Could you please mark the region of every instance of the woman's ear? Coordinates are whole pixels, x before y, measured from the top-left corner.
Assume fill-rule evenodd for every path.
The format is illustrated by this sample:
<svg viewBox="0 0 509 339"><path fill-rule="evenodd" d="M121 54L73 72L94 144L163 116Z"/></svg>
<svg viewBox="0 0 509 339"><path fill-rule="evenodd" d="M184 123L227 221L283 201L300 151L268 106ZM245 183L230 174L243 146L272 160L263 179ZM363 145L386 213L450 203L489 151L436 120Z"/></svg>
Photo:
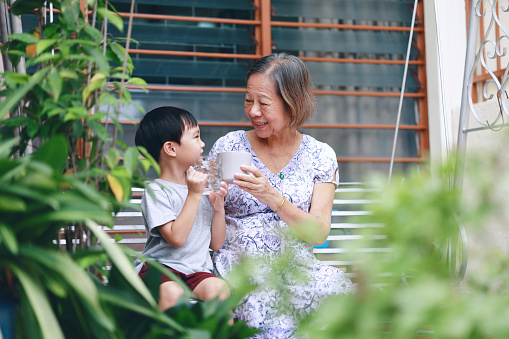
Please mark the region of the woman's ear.
<svg viewBox="0 0 509 339"><path fill-rule="evenodd" d="M173 157L176 155L176 151L174 143L170 141L164 143L162 148L162 152L168 156Z"/></svg>

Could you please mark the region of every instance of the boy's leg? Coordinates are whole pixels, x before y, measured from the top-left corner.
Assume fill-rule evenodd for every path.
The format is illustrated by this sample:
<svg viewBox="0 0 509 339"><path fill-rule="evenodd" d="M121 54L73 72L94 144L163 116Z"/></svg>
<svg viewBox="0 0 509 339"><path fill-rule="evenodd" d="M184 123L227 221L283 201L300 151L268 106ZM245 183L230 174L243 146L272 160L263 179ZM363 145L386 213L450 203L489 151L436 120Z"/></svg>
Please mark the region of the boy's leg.
<svg viewBox="0 0 509 339"><path fill-rule="evenodd" d="M210 277L203 280L194 288L193 293L201 300L211 300L219 296L219 300L223 300L230 296L230 291L225 281L217 277Z"/></svg>
<svg viewBox="0 0 509 339"><path fill-rule="evenodd" d="M177 283L173 281L166 281L161 284L159 288L159 295L158 308L163 311L164 311L172 307L176 304L178 300L184 293L184 289Z"/></svg>
<svg viewBox="0 0 509 339"><path fill-rule="evenodd" d="M195 288L192 292L201 300L209 300L213 299L217 297L221 300L227 299L230 295L230 291L225 281L217 277L209 277L200 282ZM229 325L233 325L235 320L231 317L228 322Z"/></svg>

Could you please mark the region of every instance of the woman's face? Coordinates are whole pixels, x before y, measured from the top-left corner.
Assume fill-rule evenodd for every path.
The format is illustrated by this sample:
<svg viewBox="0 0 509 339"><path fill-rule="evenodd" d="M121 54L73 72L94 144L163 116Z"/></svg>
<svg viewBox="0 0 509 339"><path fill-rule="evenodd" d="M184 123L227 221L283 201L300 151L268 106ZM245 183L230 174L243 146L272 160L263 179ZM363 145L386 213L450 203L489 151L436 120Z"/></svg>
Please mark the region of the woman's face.
<svg viewBox="0 0 509 339"><path fill-rule="evenodd" d="M261 138L267 138L275 134L285 132L290 123L290 119L285 109L285 105L283 100L277 93L275 85L268 75L260 73L255 73L250 76L248 80L247 85L244 106L245 114L249 119L257 134Z"/></svg>

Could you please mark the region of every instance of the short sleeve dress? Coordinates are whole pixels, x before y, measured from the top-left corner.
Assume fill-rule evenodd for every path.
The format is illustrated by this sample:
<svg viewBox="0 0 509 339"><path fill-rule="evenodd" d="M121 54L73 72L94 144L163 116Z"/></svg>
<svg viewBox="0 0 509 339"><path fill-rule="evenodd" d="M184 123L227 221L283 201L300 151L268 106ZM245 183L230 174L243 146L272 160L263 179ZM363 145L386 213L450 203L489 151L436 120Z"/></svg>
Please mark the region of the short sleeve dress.
<svg viewBox="0 0 509 339"><path fill-rule="evenodd" d="M216 274L228 280L228 274L240 261L243 256L270 258L253 273L253 281L261 286L247 296L235 311L238 319L247 321L248 326L262 330L255 338L290 338L296 336L295 331L298 321L316 309L324 297L339 294L347 294L353 291L352 283L344 273L337 268L320 263L314 256L311 245L292 236L286 224L269 207L235 185L230 183L225 201L226 223L226 237L224 247L214 253L213 260ZM264 165L253 151L245 131L234 131L218 139L210 151L210 156L225 151L243 151L252 153L252 162L267 178L271 185L281 192L290 202L302 210L308 212L310 207L314 184L329 182L339 185L338 168L335 152L329 145L318 141L309 135L304 135L300 146L293 158L278 174L274 174ZM269 271L273 274L275 269L271 263L283 253L291 253L290 267L284 269L277 284L278 289L267 285L265 279ZM297 269L306 273L307 279L293 278L286 272ZM284 176L281 180L280 173Z"/></svg>

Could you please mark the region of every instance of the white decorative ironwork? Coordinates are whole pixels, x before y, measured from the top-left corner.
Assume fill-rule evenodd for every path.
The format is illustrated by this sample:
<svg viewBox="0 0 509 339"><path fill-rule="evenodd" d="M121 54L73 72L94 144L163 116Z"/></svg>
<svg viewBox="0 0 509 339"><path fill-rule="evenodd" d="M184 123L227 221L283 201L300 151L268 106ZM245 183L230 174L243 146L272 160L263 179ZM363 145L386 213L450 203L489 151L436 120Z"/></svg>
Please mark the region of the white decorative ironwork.
<svg viewBox="0 0 509 339"><path fill-rule="evenodd" d="M509 12L509 1L506 0L507 6L500 5L498 0L474 0L470 9L475 11L471 15L470 25L473 17L476 20L484 19L486 25L486 19L490 19L476 53L474 62L470 65L466 95L467 94L469 107L473 116L483 127L492 129L499 124L504 122L504 115L509 116L509 90L507 87L509 83L508 71L507 64L503 75L497 76L494 72L498 70L498 60L507 55L507 47L509 44L509 33L500 20L498 8L503 12ZM498 109L489 111L483 109L482 112L474 102L472 87L476 70L484 69L489 77L482 85L482 96L486 102L496 100ZM491 17L487 17L487 13L491 13Z"/></svg>

